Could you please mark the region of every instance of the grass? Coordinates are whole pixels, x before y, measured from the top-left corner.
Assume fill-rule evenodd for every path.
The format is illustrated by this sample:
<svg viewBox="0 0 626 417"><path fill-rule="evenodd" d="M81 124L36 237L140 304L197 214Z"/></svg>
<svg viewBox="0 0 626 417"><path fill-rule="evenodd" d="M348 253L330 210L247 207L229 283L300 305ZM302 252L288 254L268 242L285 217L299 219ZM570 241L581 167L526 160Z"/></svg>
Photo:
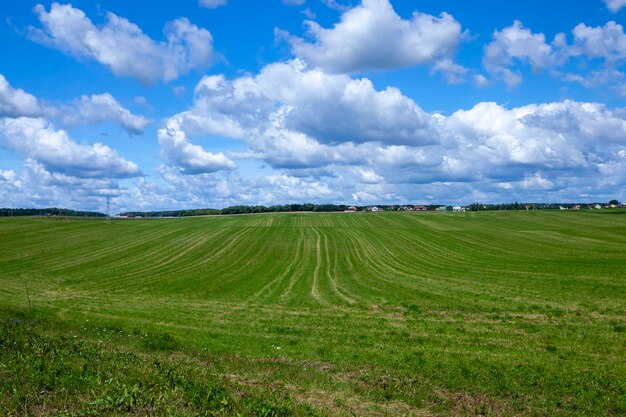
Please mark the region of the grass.
<svg viewBox="0 0 626 417"><path fill-rule="evenodd" d="M33 218L5 218L0 221L0 406L7 415L388 415L625 415L626 407L626 211L525 212L427 213L281 214L127 221Z"/></svg>

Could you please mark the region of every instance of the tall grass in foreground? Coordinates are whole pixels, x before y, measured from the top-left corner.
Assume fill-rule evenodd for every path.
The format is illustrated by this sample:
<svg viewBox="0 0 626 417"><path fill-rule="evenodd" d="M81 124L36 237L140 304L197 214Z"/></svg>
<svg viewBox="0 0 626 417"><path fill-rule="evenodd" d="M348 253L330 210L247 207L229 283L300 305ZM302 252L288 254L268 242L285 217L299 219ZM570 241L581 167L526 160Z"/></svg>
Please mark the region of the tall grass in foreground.
<svg viewBox="0 0 626 417"><path fill-rule="evenodd" d="M210 362L203 362L187 357L175 357L168 355L175 347L171 339L160 334L149 339L145 345L149 352L133 351L66 334L50 322L40 321L37 315L13 314L13 318L0 321L0 408L5 415L88 416L115 415L159 415L236 416L240 415L271 416L314 415L310 407L296 404L286 395L267 390L260 392L253 387L245 388L217 372ZM3 310L2 317L12 315Z"/></svg>

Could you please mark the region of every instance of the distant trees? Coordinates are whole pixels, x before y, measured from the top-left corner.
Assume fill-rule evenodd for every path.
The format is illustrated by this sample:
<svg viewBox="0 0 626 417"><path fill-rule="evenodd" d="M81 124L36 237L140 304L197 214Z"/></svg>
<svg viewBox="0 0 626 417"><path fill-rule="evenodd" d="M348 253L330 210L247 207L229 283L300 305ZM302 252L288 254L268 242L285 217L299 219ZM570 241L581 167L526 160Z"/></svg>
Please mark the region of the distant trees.
<svg viewBox="0 0 626 417"><path fill-rule="evenodd" d="M526 204L524 204L517 202L512 203L496 204L489 204L473 203L468 206L469 211L476 211L497 210L521 210L526 208Z"/></svg>
<svg viewBox="0 0 626 417"><path fill-rule="evenodd" d="M138 211L120 213L120 216L135 217L157 218L162 217L182 217L206 215L223 215L244 214L261 213L284 212L339 212L344 211L349 207L346 205L324 204L318 204L307 203L303 204L297 204L275 205L269 206L257 205L253 206L241 205L232 206L221 209L213 209L209 208L201 209L162 211L136 212Z"/></svg>
<svg viewBox="0 0 626 417"><path fill-rule="evenodd" d="M45 208L41 209L27 208L0 208L0 217L21 216L55 216L78 217L106 217L106 214L97 212L87 211L80 211L58 208Z"/></svg>
<svg viewBox="0 0 626 417"><path fill-rule="evenodd" d="M221 210L221 214L240 214L259 213L282 212L341 212L346 210L349 207L345 205L323 204L318 205L309 203L304 204L294 204L266 206L241 206L243 205L227 207Z"/></svg>
<svg viewBox="0 0 626 417"><path fill-rule="evenodd" d="M252 206L242 205L231 206L221 209L204 208L200 209L152 211L132 211L121 213L118 216L131 217L156 218L173 217L184 217L208 215L223 215L284 212L344 212L350 207L342 204L320 204L304 203L297 204L274 205L270 206L256 205ZM522 203L518 202L498 204L485 204L476 202L465 206L467 211L508 210L546 210L563 208L574 209L583 209L592 208L598 204L604 207L605 203ZM70 209L52 208L35 209L27 208L0 208L0 217L17 216L57 216L80 217L105 217L107 215L99 212L68 210ZM410 209L413 205L377 205L377 207L385 211L398 211ZM437 210L444 206L447 211L452 211L453 207L434 204L424 206L429 211ZM614 198L607 204L616 206L620 206L620 202ZM365 211L372 206L356 206L357 211Z"/></svg>

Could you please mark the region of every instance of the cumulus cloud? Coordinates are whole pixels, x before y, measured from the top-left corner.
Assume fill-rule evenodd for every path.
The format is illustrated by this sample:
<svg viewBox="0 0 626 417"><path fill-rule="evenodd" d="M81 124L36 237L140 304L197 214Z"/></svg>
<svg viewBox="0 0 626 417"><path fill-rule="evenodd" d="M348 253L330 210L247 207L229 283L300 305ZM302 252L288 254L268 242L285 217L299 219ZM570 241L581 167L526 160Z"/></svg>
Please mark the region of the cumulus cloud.
<svg viewBox="0 0 626 417"><path fill-rule="evenodd" d="M158 42L145 35L138 26L124 18L109 12L105 23L99 27L93 24L83 11L68 5L53 3L49 12L41 5L34 7L43 28L28 27L28 32L30 39L82 59L93 59L109 68L115 75L133 77L146 84L150 84L160 80L168 82L192 70L206 68L214 58L213 41L211 34L207 30L191 24L187 18L179 18L167 24L164 30L166 41Z"/></svg>
<svg viewBox="0 0 626 417"><path fill-rule="evenodd" d="M626 7L626 0L604 0L606 6L611 12L615 13L619 12L622 8Z"/></svg>
<svg viewBox="0 0 626 417"><path fill-rule="evenodd" d="M500 175L499 171L505 173L500 167L518 168L525 165L531 167L541 166L546 169L557 169L566 166L577 166L584 165L584 159L575 145L566 141L558 129L550 129L540 124L534 126L528 122L544 108L519 108L508 110L494 103L480 103L469 110L461 110L454 113L449 120L449 129L459 140L459 148L450 153L449 157L453 158L459 163L449 169L468 169L480 175ZM479 166L472 168L475 162L480 162ZM464 150L464 155L460 154L459 150ZM551 121L549 117L544 122Z"/></svg>
<svg viewBox="0 0 626 417"><path fill-rule="evenodd" d="M376 90L369 78L353 79L345 75L329 74L319 69L311 69L302 61L297 59L289 62L268 65L257 75L228 80L221 76L209 76L202 79L196 87L195 103L191 113L182 115L189 129L202 124L214 133L240 138L262 136L272 129L287 130L303 134L320 142L332 144L347 142L361 143L376 142L399 144L425 145L435 142L436 119L426 113L412 100L402 94L398 89L390 87L381 91Z"/></svg>
<svg viewBox="0 0 626 417"><path fill-rule="evenodd" d="M614 62L626 59L626 37L623 26L611 21L602 26L598 27L590 27L582 23L576 26L572 32L574 36L574 44L572 54L579 55L584 55L591 58L602 58L610 62Z"/></svg>
<svg viewBox="0 0 626 417"><path fill-rule="evenodd" d="M579 83L588 88L607 86L620 93L625 75L619 68L626 58L626 37L623 26L611 21L602 26L591 27L581 23L571 31L572 41L568 43L567 36L563 33L556 34L552 42L548 43L544 34L534 33L516 20L512 25L494 33L492 42L484 47L483 66L492 77L503 81L510 87L514 87L522 83L522 74L518 64L527 65L536 73L545 71L563 81ZM579 65L575 67L567 65L577 58ZM601 62L602 66L599 70L596 63Z"/></svg>
<svg viewBox="0 0 626 417"><path fill-rule="evenodd" d="M121 157L116 151L101 143L94 143L93 145L79 144L72 140L64 130L55 130L45 119L20 117L13 119L8 118L0 119L0 133L3 138L2 145L10 150L18 152L45 165L48 169L70 176L82 178L127 178L142 175L140 169L136 164Z"/></svg>
<svg viewBox="0 0 626 417"><path fill-rule="evenodd" d="M363 0L361 4L344 12L341 17L341 21L329 29L324 28L314 21L305 21L312 42L278 31L279 35L285 37L290 44L294 55L304 58L307 62L333 72L349 73L381 69L393 69L431 63L450 57L455 51L463 35L460 23L447 13L442 13L439 17L414 11L410 20L403 19L397 14L388 0Z"/></svg>
<svg viewBox="0 0 626 417"><path fill-rule="evenodd" d="M591 68L585 72L566 72L561 76L565 81L578 83L587 88L596 88L601 87L610 89L625 97L626 95L624 80L626 75L620 68L626 58L626 37L623 26L611 21L602 26L591 27L581 23L572 30L574 40L568 51L570 57L578 59ZM603 64L598 68L592 64L594 60Z"/></svg>
<svg viewBox="0 0 626 417"><path fill-rule="evenodd" d="M363 183L376 184L383 182L384 178L376 173L373 169L364 168L360 167L355 167L353 171L358 179Z"/></svg>
<svg viewBox="0 0 626 417"><path fill-rule="evenodd" d="M263 204L267 205L293 203L305 201L309 202L326 203L330 201L338 201L344 198L340 189L332 189L330 185L324 181L301 178L282 173L268 173L250 178L244 178L235 171L223 171L216 173L205 173L194 175L185 175L175 168L167 166L160 166L155 170L160 181L156 182L142 177L127 187L122 194L112 200L112 204L118 210L151 210L157 207L161 209L170 209L210 207L223 207L231 205L246 204L252 205Z"/></svg>
<svg viewBox="0 0 626 417"><path fill-rule="evenodd" d="M221 153L212 153L204 150L201 146L192 144L186 134L181 128L179 119L173 118L167 122L166 126L158 131L158 137L161 148L161 154L164 159L172 165L177 166L184 174L196 174L213 172L223 170L234 169L235 165L233 161Z"/></svg>
<svg viewBox="0 0 626 417"><path fill-rule="evenodd" d="M42 117L56 120L68 127L74 127L87 124L110 123L117 123L130 134L141 134L151 121L143 116L135 115L125 108L111 95L107 93L81 97L73 100L67 104L56 104L40 100L34 96L20 89L12 87L0 73L0 117Z"/></svg>
<svg viewBox="0 0 626 417"><path fill-rule="evenodd" d="M25 157L21 172L0 169L0 198L7 206L54 206L79 207L100 210L103 196L122 194L122 189L115 180L136 177L142 175L138 165L120 156L116 151L101 143L80 144L71 139L66 131L57 129L46 119L53 119L68 127L94 123L115 122L131 133L141 133L148 123L147 119L134 115L124 108L109 94L85 96L66 104L55 104L39 99L28 93L13 87L0 74L0 147Z"/></svg>
<svg viewBox="0 0 626 417"><path fill-rule="evenodd" d="M439 141L440 116L427 114L416 103L392 87L378 92L368 79L352 79L346 75L328 74L319 69L310 69L300 59L288 62L268 65L255 76L244 76L230 80L221 75L207 76L200 80L194 91L194 104L189 110L171 117L159 133L162 159L170 166L178 167L183 173L194 174L234 168L234 162L227 156L206 151L191 142L206 135L216 135L242 140L248 147L247 152L233 152L229 156L236 159L260 159L275 168L302 172L331 165L350 165L379 159L383 164L408 160L416 161L417 148L433 145ZM426 160L421 153L419 159Z"/></svg>
<svg viewBox="0 0 626 417"><path fill-rule="evenodd" d="M557 188L556 179L560 181L559 190L584 178L590 183L597 183L603 179L599 169L602 163L614 160L626 143L626 120L618 112L610 110L600 104L564 101L555 103L537 104L508 109L494 103L479 103L471 109L458 111L451 115L447 122L448 133L455 136L457 144L445 152L444 160L451 160L437 177L445 181L447 172L451 179L462 178L469 183L485 181L489 184L500 183L514 184L510 187L527 187L529 179L538 173Z"/></svg>
<svg viewBox="0 0 626 417"><path fill-rule="evenodd" d="M4 76L0 74L0 117L5 117L34 116L41 114L42 110L36 97L20 89L14 88L11 86Z"/></svg>
<svg viewBox="0 0 626 417"><path fill-rule="evenodd" d="M488 72L503 79L509 87L514 87L522 81L522 76L510 69L515 60L529 64L535 72L541 71L556 64L557 58L554 47L560 45L563 39L562 35L558 35L552 45L547 43L543 33L532 33L530 29L524 27L520 21L515 21L512 25L500 31L495 31L493 35L493 41L484 48L483 63Z"/></svg>
<svg viewBox="0 0 626 417"><path fill-rule="evenodd" d="M203 77L194 89L194 103L189 109L171 117L157 133L164 165L157 169L158 182L141 177L128 186L129 177L141 175L139 168L105 145L76 144L63 130L57 130L40 118L3 118L1 128L3 146L27 157L21 172L12 168L0 170L0 196L23 193L27 186L41 205L53 197L79 202L82 192L95 208L104 195L117 195L115 205L121 209L223 206L234 204L268 204L309 201L369 204L376 203L437 202L464 203L478 201L569 199L598 199L624 190L626 167L626 110L609 108L603 104L565 101L508 108L497 103L483 102L446 116L424 112L418 104L394 89L376 90L368 79L357 79L308 67L301 59L266 66L258 74L230 79L220 75ZM243 151L218 152L209 150L212 136L232 137L246 147ZM233 161L245 159L261 162L261 173L249 178L242 177ZM71 200L61 196L63 188L70 191ZM126 179L123 187L114 180Z"/></svg>
<svg viewBox="0 0 626 417"><path fill-rule="evenodd" d="M127 192L115 179L83 178L69 176L62 173L49 171L43 164L31 158L26 158L19 173L10 170L8 176L0 170L0 198L6 207L65 207L104 211L106 207L106 196L114 197L123 195Z"/></svg>
<svg viewBox="0 0 626 417"><path fill-rule="evenodd" d="M179 134L185 147L191 140L207 135L220 135L240 140L249 148L245 151L229 153L230 158L258 160L286 176L329 186L332 191L341 190L340 202L356 198L361 202L377 195L380 201L399 201L411 195L419 195L417 189L428 189L432 199L446 198L445 187L459 189L459 200L498 197L505 190L519 200L524 196L538 196L541 192L558 194L578 187L593 193L593 185L617 176L624 164L619 153L626 154L626 111L611 110L602 104L566 101L507 108L496 103L484 102L446 116L424 112L414 101L395 90L377 91L367 79L353 79L345 75L327 73L318 68L308 68L301 59L269 65L256 74L230 79L220 75L205 77L196 85L194 103L190 109L172 117L168 123L172 136ZM169 148L162 145L163 157L173 169L184 167L184 159L168 158ZM618 187L619 180L613 180L611 187ZM296 184L295 179L280 184Z"/></svg>
<svg viewBox="0 0 626 417"><path fill-rule="evenodd" d="M271 175L264 178L261 185L265 185L268 189L269 195L265 197L269 201L298 201L317 201L321 200L332 201L342 196L338 190L333 190L327 183L316 181L310 181L280 173L279 175Z"/></svg>
<svg viewBox="0 0 626 417"><path fill-rule="evenodd" d="M142 134L147 125L150 123L149 119L142 116L135 115L121 105L111 94L101 94L81 97L72 101L70 106L65 106L57 117L66 125L70 127L87 123L92 124L111 122L117 123L130 134Z"/></svg>

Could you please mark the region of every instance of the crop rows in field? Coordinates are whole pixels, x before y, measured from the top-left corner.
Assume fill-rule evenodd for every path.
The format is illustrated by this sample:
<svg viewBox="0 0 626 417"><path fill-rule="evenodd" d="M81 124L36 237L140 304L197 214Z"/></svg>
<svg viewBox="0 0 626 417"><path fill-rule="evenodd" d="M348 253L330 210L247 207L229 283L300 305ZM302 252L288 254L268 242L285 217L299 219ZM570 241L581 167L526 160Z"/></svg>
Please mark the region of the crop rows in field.
<svg viewBox="0 0 626 417"><path fill-rule="evenodd" d="M295 397L314 403L343 403L342 413L373 414L382 409L409 410L415 415L428 414L442 406L445 414L582 414L618 414L625 409L626 371L622 355L626 346L626 212L378 213L280 214L151 220L0 219L0 306L25 309L32 301L33 309L67 324L79 336L142 347L140 335L154 334L186 351L204 352L225 366L224 373L246 381L281 380Z"/></svg>
<svg viewBox="0 0 626 417"><path fill-rule="evenodd" d="M4 245L0 266L5 275L26 275L36 282L40 277L51 278L76 290L93 291L183 295L195 298L266 304L349 305L406 302L419 295L445 302L469 298L478 292L502 299L537 298L550 297L554 281L567 276L567 287L576 287L582 278L595 280L597 273L623 262L619 252L626 237L613 227L614 216L591 216L562 218L554 225L551 214L530 214L513 218L504 216L386 215L333 214L329 215L269 215L151 221L69 222L34 220L24 225L10 224L0 245ZM519 287L516 282L532 280L536 285ZM602 235L587 232L602 229ZM599 257L605 265L594 263ZM610 272L603 280L611 280Z"/></svg>

